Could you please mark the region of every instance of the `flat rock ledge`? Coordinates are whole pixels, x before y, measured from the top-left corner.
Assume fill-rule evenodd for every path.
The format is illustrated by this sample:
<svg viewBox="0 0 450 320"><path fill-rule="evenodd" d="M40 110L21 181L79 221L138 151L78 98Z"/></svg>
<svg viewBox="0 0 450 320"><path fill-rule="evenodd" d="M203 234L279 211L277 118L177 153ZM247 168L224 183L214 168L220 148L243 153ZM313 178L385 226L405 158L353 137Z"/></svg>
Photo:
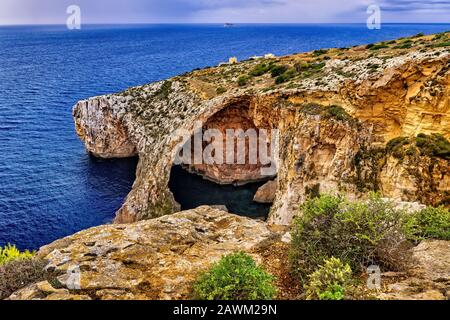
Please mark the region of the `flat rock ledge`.
<svg viewBox="0 0 450 320"><path fill-rule="evenodd" d="M222 210L204 206L195 209L159 218L126 225L108 225L95 227L57 241L40 249L37 256L50 262L47 267L61 274L56 281L35 283L11 295L9 299L14 300L45 299L49 300L112 299L181 299L190 297L191 284L200 272L206 269L224 255L238 251L249 252L257 261L262 261L256 252L258 248L280 239L280 235L273 231L263 222L230 214Z"/></svg>
<svg viewBox="0 0 450 320"><path fill-rule="evenodd" d="M380 299L397 300L450 300L450 241L436 240L427 240L422 242L412 250L413 265L405 278L388 285L388 290L379 296Z"/></svg>

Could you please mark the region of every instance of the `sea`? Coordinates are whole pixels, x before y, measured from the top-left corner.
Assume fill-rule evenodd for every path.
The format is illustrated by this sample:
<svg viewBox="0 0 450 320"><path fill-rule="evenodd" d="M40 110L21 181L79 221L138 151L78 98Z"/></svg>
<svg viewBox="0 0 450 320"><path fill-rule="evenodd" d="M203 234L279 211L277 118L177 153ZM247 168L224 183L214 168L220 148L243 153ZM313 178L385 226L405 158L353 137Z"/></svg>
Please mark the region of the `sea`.
<svg viewBox="0 0 450 320"><path fill-rule="evenodd" d="M137 159L105 160L95 159L89 155L75 133L72 116L72 107L78 100L113 92L163 79L198 68L216 65L234 56L241 60L256 55L272 53L278 56L330 47L345 47L410 36L420 33L430 34L450 30L450 24L383 24L380 30L370 30L363 24L239 24L225 28L223 24L160 25L82 25L81 30L68 30L64 25L0 26L0 246L10 243L21 249L34 250L57 239L90 227L111 222L133 184ZM239 210L244 214L247 205L254 216L251 200L252 192L245 188L231 189L225 185L222 199L219 191L213 193L216 204L241 203ZM183 183L174 183L181 189L176 192L184 200L183 207L208 203L207 199L198 199L198 188L183 189ZM180 172L179 179L187 179L184 174Z"/></svg>

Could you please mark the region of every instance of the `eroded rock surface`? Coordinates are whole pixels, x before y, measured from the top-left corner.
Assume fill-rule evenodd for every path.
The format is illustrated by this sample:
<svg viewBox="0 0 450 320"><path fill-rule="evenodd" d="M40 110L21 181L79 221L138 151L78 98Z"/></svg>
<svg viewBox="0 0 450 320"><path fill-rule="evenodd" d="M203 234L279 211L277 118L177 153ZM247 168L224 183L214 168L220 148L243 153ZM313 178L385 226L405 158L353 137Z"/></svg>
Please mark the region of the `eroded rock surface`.
<svg viewBox="0 0 450 320"><path fill-rule="evenodd" d="M380 298L384 299L407 300L445 300L449 299L448 293L450 290L450 241L428 240L422 242L416 247L412 249L413 261L413 265L409 271L407 279L388 285L389 292L381 294Z"/></svg>
<svg viewBox="0 0 450 320"><path fill-rule="evenodd" d="M272 223L289 224L299 205L310 193L327 192L342 192L350 198L359 197L372 190L380 190L387 196L406 201L419 201L426 204L447 204L450 198L450 160L420 153L407 155L404 159L393 158L385 149L387 142L399 136L415 137L420 133L430 134L438 133L450 139L450 55L448 49L441 43L449 34L440 37L428 36L412 38L407 48L402 49L402 39L377 50L371 50L363 46L300 54L277 58L266 58L194 71L165 81L129 89L121 93L92 98L78 103L73 109L77 131L89 151L100 157L119 157L138 154L140 159L133 188L116 217L116 222L131 222L173 213L178 208L168 187L171 166L180 147L173 133L181 130L190 135L196 131L195 124L200 120L206 129L215 126L222 132L228 125L234 128L279 129L278 185L275 200L269 218ZM200 165L191 168L218 183L240 183L261 178L258 165ZM292 73L288 81L277 81L263 66L285 66ZM249 75L245 83L237 80L241 75Z"/></svg>
<svg viewBox="0 0 450 320"><path fill-rule="evenodd" d="M47 268L63 273L58 278L59 285L57 289L48 282L33 284L13 294L9 299L180 299L189 297L192 282L200 272L205 270L224 255L239 251L249 252L258 262L260 258L255 249L279 238L278 234L274 232L263 222L233 215L207 206L155 219L124 225L108 225L92 228L55 242L40 249L37 256L49 261ZM72 270L79 270L79 277L73 274Z"/></svg>
<svg viewBox="0 0 450 320"><path fill-rule="evenodd" d="M258 189L256 195L255 193L254 201L260 203L272 203L275 199L277 188L277 180L273 180L266 183Z"/></svg>

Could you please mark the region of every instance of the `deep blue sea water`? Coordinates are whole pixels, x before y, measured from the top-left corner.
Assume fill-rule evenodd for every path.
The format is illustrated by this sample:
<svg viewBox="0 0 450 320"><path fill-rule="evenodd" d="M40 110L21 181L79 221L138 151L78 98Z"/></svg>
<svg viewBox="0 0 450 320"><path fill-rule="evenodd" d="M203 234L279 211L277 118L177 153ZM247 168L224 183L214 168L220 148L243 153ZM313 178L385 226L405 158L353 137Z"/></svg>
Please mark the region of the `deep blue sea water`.
<svg viewBox="0 0 450 320"><path fill-rule="evenodd" d="M220 25L157 25L85 26L79 31L69 31L63 26L40 26L0 27L0 247L10 241L22 248L35 249L56 239L92 226L110 222L132 185L136 160L95 160L88 155L74 132L71 109L77 100L101 94L119 91L128 87L152 82L200 67L215 65L233 56L242 59L271 52L277 55L282 55L327 47L340 47L373 42L421 33L432 33L450 30L450 25L383 25L381 30L369 30L363 25L238 25L227 29Z"/></svg>
<svg viewBox="0 0 450 320"><path fill-rule="evenodd" d="M263 185L266 181L247 184L243 186L224 185L220 185L205 179L199 175L188 172L180 166L174 166L171 171L171 177L169 183L169 187L173 194L175 199L181 206L182 211L192 209L202 205L224 205L231 212L235 214L239 214L254 218L267 218L271 206L267 204L260 204L252 201L259 187Z"/></svg>

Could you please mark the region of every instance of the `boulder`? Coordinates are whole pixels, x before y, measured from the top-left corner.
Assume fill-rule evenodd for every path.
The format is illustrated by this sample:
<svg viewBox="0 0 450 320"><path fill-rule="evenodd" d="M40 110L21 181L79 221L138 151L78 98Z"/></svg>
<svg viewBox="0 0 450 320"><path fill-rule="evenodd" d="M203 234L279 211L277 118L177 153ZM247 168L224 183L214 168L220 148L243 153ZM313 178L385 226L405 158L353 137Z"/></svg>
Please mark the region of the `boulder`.
<svg viewBox="0 0 450 320"><path fill-rule="evenodd" d="M422 242L412 250L412 266L408 271L409 277L405 279L387 286L388 290L378 296L383 299L408 300L444 300L449 299L448 294L450 290L450 241L434 240L427 240Z"/></svg>
<svg viewBox="0 0 450 320"><path fill-rule="evenodd" d="M260 203L272 203L275 199L277 187L277 182L278 181L274 180L266 183L258 189L254 197L254 201Z"/></svg>

